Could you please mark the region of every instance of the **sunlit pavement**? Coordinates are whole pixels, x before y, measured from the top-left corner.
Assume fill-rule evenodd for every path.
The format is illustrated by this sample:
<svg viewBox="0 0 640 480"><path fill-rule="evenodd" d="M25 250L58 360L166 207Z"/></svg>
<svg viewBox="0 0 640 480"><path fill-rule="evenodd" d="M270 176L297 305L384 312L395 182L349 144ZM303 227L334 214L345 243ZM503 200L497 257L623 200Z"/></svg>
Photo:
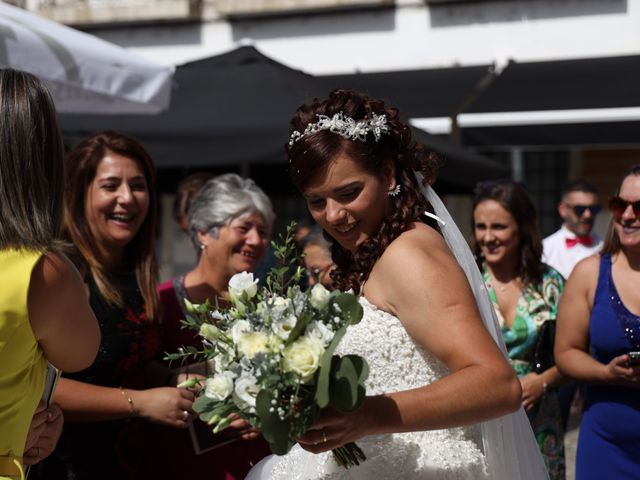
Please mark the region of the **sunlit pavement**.
<svg viewBox="0 0 640 480"><path fill-rule="evenodd" d="M581 417L581 413L576 411L573 407L569 419L568 426L564 441L565 447L566 469L566 480L575 480L575 461L578 437L579 427Z"/></svg>

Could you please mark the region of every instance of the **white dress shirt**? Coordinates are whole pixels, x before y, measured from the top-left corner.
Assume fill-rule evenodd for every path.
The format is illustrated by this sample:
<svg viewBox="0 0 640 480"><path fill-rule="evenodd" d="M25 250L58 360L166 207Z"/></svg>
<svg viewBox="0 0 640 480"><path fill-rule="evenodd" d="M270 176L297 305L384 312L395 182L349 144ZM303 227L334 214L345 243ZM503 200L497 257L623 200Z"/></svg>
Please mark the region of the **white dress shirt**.
<svg viewBox="0 0 640 480"><path fill-rule="evenodd" d="M563 225L560 229L543 240L543 262L554 268L562 274L565 278L568 278L575 265L582 259L599 252L603 244L602 239L596 234L590 235L594 243L589 247L579 243L571 247L566 246L566 239L573 239L577 236Z"/></svg>

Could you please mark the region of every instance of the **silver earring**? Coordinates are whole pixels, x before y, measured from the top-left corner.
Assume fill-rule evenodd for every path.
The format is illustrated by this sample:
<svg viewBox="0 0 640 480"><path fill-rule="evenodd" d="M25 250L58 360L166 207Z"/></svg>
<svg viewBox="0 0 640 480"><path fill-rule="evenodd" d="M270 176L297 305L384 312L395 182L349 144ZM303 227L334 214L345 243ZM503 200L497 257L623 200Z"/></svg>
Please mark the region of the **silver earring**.
<svg viewBox="0 0 640 480"><path fill-rule="evenodd" d="M400 184L396 184L396 186L393 190L389 190L388 193L389 196L396 197L401 191L401 186Z"/></svg>
<svg viewBox="0 0 640 480"><path fill-rule="evenodd" d="M199 248L202 252L203 251L206 249L206 245L202 244L200 244Z"/></svg>

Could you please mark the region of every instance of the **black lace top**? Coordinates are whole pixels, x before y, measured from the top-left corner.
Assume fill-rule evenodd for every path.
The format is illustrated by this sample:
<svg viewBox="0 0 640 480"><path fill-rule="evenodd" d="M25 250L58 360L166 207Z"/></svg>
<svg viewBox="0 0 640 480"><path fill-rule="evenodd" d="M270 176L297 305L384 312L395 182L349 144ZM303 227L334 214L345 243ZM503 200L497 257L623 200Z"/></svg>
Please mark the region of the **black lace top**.
<svg viewBox="0 0 640 480"><path fill-rule="evenodd" d="M139 388L143 386L143 369L147 363L157 357L161 350L161 339L158 328L146 320L144 302L138 287L135 274L132 272L112 275L112 281L122 294L125 306L121 308L110 304L103 298L91 276L86 279L90 294L90 303L99 323L101 334L101 341L96 360L89 368L78 373L64 376L84 382L103 386Z"/></svg>
<svg viewBox="0 0 640 480"><path fill-rule="evenodd" d="M123 296L125 307L121 308L110 304L103 298L91 276L85 279L90 291L90 303L99 323L101 334L101 342L96 359L90 367L78 373L63 375L68 378L91 384L110 387L144 388L144 371L146 365L161 353L161 339L158 327L146 321L144 304L134 273L124 273L112 276L113 283ZM96 480L137 478L138 461L136 451L140 439L139 419L83 423L65 422L64 430L54 454L33 469L30 475L39 480Z"/></svg>

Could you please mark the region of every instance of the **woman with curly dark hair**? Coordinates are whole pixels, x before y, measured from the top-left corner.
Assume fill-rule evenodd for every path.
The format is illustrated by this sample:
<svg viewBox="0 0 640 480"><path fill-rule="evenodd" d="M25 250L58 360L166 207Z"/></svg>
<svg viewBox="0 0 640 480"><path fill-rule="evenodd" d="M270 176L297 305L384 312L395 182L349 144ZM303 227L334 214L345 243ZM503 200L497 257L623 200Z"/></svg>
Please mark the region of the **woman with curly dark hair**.
<svg viewBox="0 0 640 480"><path fill-rule="evenodd" d="M398 110L354 91L336 90L325 101L316 100L299 108L292 122L294 130L287 147L292 178L306 200L311 215L333 241L332 252L336 267L330 275L339 289L354 289L360 296L364 314L360 324L350 327L338 348L340 354L358 354L366 359L370 367L366 400L356 412L324 411L287 456L263 461L247 478L300 479L314 478L387 479L540 478L535 472L545 473L530 431L522 430L523 453L508 466L501 455L502 448L516 450L501 423L488 420L518 410L522 390L510 366L482 322L469 283L433 220L440 221L423 193L434 178L436 160L413 141L410 128L400 120ZM347 472L339 468L328 451L356 440L368 459ZM477 423L486 422L487 429L480 429ZM504 421L511 426L511 414Z"/></svg>
<svg viewBox="0 0 640 480"><path fill-rule="evenodd" d="M551 479L565 479L565 463L563 443L564 431L556 387L562 383L563 377L555 366L537 366L535 353L538 337L546 321L555 322L559 300L564 286L564 279L555 269L541 262L542 242L537 227L537 214L533 202L524 187L510 180L483 182L476 187L473 210L473 230L472 247L478 260L498 318L511 365L519 378L523 389L522 403L528 415Z"/></svg>

